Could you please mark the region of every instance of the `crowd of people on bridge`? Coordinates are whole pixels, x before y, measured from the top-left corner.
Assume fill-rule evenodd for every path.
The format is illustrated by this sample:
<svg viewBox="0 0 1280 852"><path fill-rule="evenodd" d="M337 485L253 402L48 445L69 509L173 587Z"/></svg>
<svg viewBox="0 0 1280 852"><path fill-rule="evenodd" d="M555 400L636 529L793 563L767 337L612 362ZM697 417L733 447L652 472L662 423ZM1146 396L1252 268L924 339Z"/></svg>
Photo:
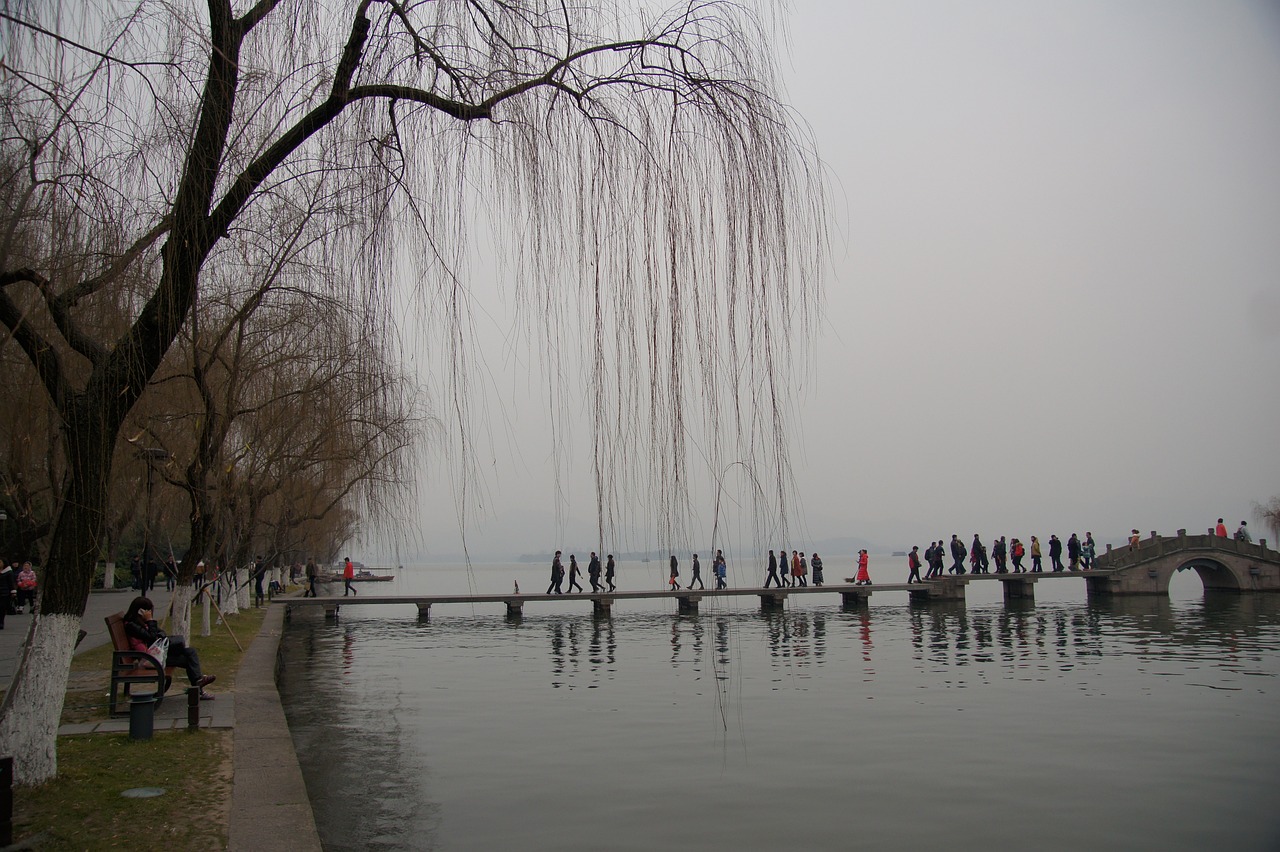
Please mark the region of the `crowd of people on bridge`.
<svg viewBox="0 0 1280 852"><path fill-rule="evenodd" d="M908 554L908 583L927 582L948 575L1043 573L1046 549L1051 573L1094 570L1098 547L1090 531L1082 539L1074 531L1064 543L1056 534L1051 534L1046 548L1036 534L1024 543L1020 538L1001 536L992 539L990 549L976 532L968 545L955 533L947 541L941 538L930 543L922 554L917 544ZM823 562L819 554L783 549L769 550L763 588L797 588L824 585ZM601 581L601 565L596 553L592 551L587 572L592 592L615 592L616 564L612 554L608 555ZM680 560L672 552L669 563L668 590L705 590L698 553L692 555L690 580L687 586L680 585ZM855 585L871 585L868 550L862 549L857 554L855 576L846 578L846 582ZM565 570L561 561L561 551L555 551L547 594L561 594ZM727 588L727 565L722 551L717 549L712 571L716 590ZM579 571L576 556L570 554L569 591L585 591L578 581ZM1234 537L1247 543L1252 541L1246 522L1241 521ZM1219 517L1215 535L1229 537L1223 519ZM1140 537L1135 528L1129 544L1137 548ZM1024 563L1029 556L1030 567Z"/></svg>

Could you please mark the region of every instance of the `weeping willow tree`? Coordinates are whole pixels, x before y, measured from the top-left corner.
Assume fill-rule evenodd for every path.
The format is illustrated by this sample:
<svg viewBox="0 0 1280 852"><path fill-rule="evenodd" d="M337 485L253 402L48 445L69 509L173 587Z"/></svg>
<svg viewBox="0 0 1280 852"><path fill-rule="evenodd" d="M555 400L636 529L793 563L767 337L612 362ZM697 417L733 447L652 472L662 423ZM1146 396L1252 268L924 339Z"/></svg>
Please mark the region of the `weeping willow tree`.
<svg viewBox="0 0 1280 852"><path fill-rule="evenodd" d="M304 2L207 0L207 6L144 0L61 10L57 4L8 4L0 155L18 166L7 171L0 248L0 319L38 377L62 432L66 470L50 537L41 611L28 652L0 711L0 749L15 756L19 782L36 784L56 774L55 736L71 654L100 543L114 449L128 415L198 303L204 275L245 233L267 233L266 223L298 216L321 193L327 213L317 219L333 297L356 307L369 335L385 329L396 285L409 288L448 346L437 369L452 382L448 405L466 449L472 300L464 267L469 222L478 205L492 213L526 323L553 341L565 321L583 321L601 524L610 523L632 488L647 488L667 530L679 527L691 453L713 470L744 456L781 478L788 342L802 331L818 278L823 214L814 161L778 93L771 53L773 14L739 2L690 2L665 12L602 0L582 5L494 0ZM123 332L105 333L92 319L97 306L124 292L133 311ZM545 371L553 395L565 392L564 348L548 343ZM687 435L696 416L708 441L691 448Z"/></svg>

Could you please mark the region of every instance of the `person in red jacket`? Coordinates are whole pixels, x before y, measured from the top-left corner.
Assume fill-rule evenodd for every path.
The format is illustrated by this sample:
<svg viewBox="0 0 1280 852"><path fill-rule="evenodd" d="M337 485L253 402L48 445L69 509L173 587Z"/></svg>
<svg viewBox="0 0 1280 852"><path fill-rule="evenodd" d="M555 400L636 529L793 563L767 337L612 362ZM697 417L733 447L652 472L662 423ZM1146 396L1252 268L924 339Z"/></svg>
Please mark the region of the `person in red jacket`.
<svg viewBox="0 0 1280 852"><path fill-rule="evenodd" d="M358 594L357 590L351 585L354 577L354 565L348 556L344 562L344 569L343 573L344 583L344 596L351 594Z"/></svg>
<svg viewBox="0 0 1280 852"><path fill-rule="evenodd" d="M1228 534L1223 518L1220 517L1217 523L1215 532L1218 537L1227 538Z"/></svg>

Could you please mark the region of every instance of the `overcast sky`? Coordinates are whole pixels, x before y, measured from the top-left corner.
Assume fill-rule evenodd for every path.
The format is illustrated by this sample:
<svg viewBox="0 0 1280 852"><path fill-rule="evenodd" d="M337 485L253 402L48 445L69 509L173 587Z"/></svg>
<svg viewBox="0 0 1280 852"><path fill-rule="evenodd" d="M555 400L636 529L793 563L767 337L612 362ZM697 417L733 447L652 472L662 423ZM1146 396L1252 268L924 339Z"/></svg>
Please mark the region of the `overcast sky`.
<svg viewBox="0 0 1280 852"><path fill-rule="evenodd" d="M921 545L942 534L1064 535L1089 529L1105 540L1139 529L1202 532L1219 518L1252 520L1252 505L1280 491L1280 116L1280 4L1216 2L902 2L795 3L784 64L788 99L812 131L830 176L834 238L822 320L797 386L803 421L791 424L799 512L793 539L863 536L886 548ZM584 482L555 511L545 487L550 446L526 421L516 437L495 426L486 458L484 510L472 515L468 543L479 556L545 551L594 543L595 503ZM439 556L461 550L457 516L449 486L436 477L425 494L421 544L401 555Z"/></svg>

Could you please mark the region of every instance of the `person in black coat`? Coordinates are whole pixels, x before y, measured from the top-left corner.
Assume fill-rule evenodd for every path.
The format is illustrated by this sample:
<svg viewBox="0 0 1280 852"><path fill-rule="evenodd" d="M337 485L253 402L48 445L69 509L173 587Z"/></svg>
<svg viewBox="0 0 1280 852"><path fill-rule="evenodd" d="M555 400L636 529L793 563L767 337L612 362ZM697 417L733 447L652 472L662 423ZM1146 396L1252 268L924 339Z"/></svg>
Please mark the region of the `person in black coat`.
<svg viewBox="0 0 1280 852"><path fill-rule="evenodd" d="M1049 554L1053 572L1060 572L1065 570L1061 560L1062 552L1062 542L1054 533L1051 537L1049 545Z"/></svg>
<svg viewBox="0 0 1280 852"><path fill-rule="evenodd" d="M213 696L202 689L216 680L216 676L203 674L196 649L186 646L183 637L168 637L153 618L153 602L148 597L138 596L131 602L124 617L124 627L132 650L145 652L160 638L169 638L166 664L185 668L190 684L201 689L200 696L201 700L212 700Z"/></svg>

